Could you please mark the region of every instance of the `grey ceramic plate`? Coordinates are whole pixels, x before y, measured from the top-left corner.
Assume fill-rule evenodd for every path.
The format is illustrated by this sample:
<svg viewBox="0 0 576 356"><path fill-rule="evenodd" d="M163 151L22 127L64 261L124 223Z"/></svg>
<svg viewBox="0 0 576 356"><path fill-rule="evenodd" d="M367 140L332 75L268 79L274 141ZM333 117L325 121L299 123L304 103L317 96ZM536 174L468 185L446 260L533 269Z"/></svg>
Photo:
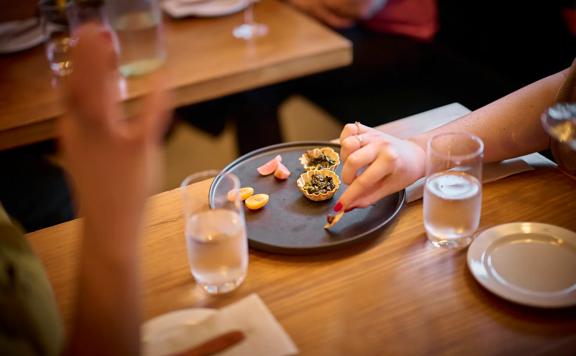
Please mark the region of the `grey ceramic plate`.
<svg viewBox="0 0 576 356"><path fill-rule="evenodd" d="M245 210L249 247L269 252L287 254L306 254L330 251L373 237L375 232L390 223L397 215L405 203L405 192L403 191L390 195L369 208L355 210L344 215L338 224L329 230L325 230L326 216L331 210L346 187L343 183L339 190L332 199L321 202L309 201L299 190L295 182L304 171L298 159L305 151L318 147L333 147L338 153L341 146L328 142L296 142L269 146L249 153L237 159L224 168L223 172L231 172L238 176L242 186L252 186L256 193L265 193L270 195L270 201L263 209L256 211ZM282 162L293 174L285 181L277 180L273 175L261 176L257 171L258 167L278 155L282 155ZM210 190L210 201L212 201L213 186ZM341 164L336 171L341 176ZM213 184L218 184L218 179L215 179Z"/></svg>

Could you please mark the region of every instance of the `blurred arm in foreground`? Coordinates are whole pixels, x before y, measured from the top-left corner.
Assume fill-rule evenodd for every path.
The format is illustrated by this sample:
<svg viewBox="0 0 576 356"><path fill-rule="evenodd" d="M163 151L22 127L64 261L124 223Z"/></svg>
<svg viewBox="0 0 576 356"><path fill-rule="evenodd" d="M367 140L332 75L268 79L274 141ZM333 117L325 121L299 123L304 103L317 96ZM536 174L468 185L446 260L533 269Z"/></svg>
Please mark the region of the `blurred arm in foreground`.
<svg viewBox="0 0 576 356"><path fill-rule="evenodd" d="M145 202L158 178L161 140L169 117L164 95L158 90L145 99L141 113L135 117L125 118L119 105L120 100L117 87L116 59L109 34L96 24L87 24L77 31L78 42L72 53L74 71L70 76L66 94L68 113L59 123L59 132L66 165L69 169L75 197L85 222L79 263L78 288L70 351L74 354L139 354L140 306L139 275L138 271L139 239L143 228Z"/></svg>

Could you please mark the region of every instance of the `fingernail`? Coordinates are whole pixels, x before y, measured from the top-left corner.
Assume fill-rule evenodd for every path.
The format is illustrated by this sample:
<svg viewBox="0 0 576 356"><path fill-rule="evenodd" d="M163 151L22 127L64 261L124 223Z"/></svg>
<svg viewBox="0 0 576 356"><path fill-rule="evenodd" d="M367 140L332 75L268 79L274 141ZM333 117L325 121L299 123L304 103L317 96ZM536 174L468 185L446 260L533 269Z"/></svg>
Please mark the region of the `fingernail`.
<svg viewBox="0 0 576 356"><path fill-rule="evenodd" d="M112 43L112 35L109 31L105 30L104 30L100 32L102 38L108 42L108 43Z"/></svg>
<svg viewBox="0 0 576 356"><path fill-rule="evenodd" d="M356 209L357 208L351 207L353 208L349 208L344 211L346 213L350 212Z"/></svg>
<svg viewBox="0 0 576 356"><path fill-rule="evenodd" d="M334 212L338 212L343 208L343 204L341 202L337 202L337 203L334 207L334 209L333 207Z"/></svg>

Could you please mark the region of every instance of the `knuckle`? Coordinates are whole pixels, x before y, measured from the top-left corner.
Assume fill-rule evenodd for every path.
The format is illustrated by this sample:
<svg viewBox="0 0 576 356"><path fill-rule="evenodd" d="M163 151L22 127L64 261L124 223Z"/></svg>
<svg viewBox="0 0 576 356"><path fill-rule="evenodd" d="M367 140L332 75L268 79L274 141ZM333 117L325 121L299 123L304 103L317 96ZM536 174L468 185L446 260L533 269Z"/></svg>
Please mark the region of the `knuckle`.
<svg viewBox="0 0 576 356"><path fill-rule="evenodd" d="M354 138L351 136L347 137L346 137L341 140L341 144L342 148L349 151L353 151L354 147L355 149Z"/></svg>
<svg viewBox="0 0 576 356"><path fill-rule="evenodd" d="M356 178L354 183L363 191L369 188L370 186L370 185L366 178L362 175L361 175Z"/></svg>
<svg viewBox="0 0 576 356"><path fill-rule="evenodd" d="M347 162L348 166L352 168L358 168L361 164L361 159L358 155L354 154L352 154L348 157Z"/></svg>

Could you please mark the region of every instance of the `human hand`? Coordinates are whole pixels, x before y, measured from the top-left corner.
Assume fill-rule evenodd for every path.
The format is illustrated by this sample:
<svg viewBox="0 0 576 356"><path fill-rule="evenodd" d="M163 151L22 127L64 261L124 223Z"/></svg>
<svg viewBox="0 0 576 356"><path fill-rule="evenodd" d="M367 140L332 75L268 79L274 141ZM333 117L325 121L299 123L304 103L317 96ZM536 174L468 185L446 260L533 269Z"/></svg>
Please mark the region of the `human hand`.
<svg viewBox="0 0 576 356"><path fill-rule="evenodd" d="M300 10L314 17L328 25L336 29L343 29L351 27L356 23L356 19L345 15L341 15L329 8L324 2L326 0L288 0L291 4ZM347 0L336 0L339 1L349 1Z"/></svg>
<svg viewBox="0 0 576 356"><path fill-rule="evenodd" d="M388 195L403 189L424 175L425 171L425 152L423 148L414 142L397 138L372 128L357 123L345 125L340 137L341 150L340 155L343 163L342 180L349 186L342 195L336 207L347 210L366 207Z"/></svg>
<svg viewBox="0 0 576 356"><path fill-rule="evenodd" d="M353 19L354 21L367 19L374 15L383 8L387 1L388 0L320 0L328 10L337 15L344 18Z"/></svg>
<svg viewBox="0 0 576 356"><path fill-rule="evenodd" d="M116 66L116 56L109 33L103 28L95 24L86 24L77 31L77 44L72 50L73 72L70 76L65 90L68 113L59 122L59 135L66 165L70 173L76 197L79 201L81 213L94 219L111 222L110 217L136 218L138 220L146 199L151 192L158 178L160 158L160 146L168 116L165 94L157 90L145 99L140 115L133 117L125 118L120 107L120 99Z"/></svg>

